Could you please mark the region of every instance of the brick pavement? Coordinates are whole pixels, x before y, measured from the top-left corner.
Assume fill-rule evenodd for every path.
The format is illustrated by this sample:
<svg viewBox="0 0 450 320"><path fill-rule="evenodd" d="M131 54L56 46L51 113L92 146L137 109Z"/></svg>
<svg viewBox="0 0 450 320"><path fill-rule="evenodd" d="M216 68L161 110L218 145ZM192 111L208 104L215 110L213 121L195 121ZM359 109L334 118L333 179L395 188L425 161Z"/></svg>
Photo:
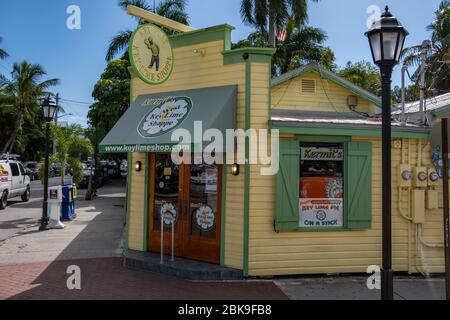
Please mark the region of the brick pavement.
<svg viewBox="0 0 450 320"><path fill-rule="evenodd" d="M156 274L130 270L123 267L121 258L95 259L30 263L28 264L0 265L0 299L23 300L39 300L43 299L58 300L250 300L283 300L288 298L272 281L213 282L191 282ZM66 271L69 265L78 265L81 269L81 290L75 290L71 291L67 289L66 282L69 276Z"/></svg>

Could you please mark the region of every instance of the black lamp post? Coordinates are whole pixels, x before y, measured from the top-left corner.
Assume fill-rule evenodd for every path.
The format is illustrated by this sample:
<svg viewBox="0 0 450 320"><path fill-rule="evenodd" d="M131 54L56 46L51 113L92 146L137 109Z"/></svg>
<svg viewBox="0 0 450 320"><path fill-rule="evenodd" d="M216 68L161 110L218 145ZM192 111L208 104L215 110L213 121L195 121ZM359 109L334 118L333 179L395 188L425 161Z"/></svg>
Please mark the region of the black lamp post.
<svg viewBox="0 0 450 320"><path fill-rule="evenodd" d="M48 187L49 165L49 146L50 124L54 119L57 108L57 106L49 97L44 100L42 104L44 118L46 122L45 149L45 164L44 171L45 169L44 184L43 207L41 223L39 230L43 231L47 229L48 221L49 221L47 209L48 207Z"/></svg>
<svg viewBox="0 0 450 320"><path fill-rule="evenodd" d="M374 22L371 28L365 35L368 37L374 62L379 66L381 72L382 82L382 238L383 264L381 278L381 282L382 300L393 300L393 281L392 258L392 218L391 211L392 207L391 182L391 79L393 68L399 61L400 56L406 37L409 33L389 11L387 5L385 11L382 15L381 19Z"/></svg>

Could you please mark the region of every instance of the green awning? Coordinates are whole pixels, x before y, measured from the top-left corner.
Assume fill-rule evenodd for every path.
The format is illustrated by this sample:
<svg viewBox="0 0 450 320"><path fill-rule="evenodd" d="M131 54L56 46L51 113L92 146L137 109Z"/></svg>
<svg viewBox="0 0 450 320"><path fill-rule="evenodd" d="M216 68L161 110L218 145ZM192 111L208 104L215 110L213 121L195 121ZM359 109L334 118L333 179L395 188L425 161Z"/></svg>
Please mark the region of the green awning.
<svg viewBox="0 0 450 320"><path fill-rule="evenodd" d="M236 129L236 107L237 85L181 91L139 96L129 109L101 142L99 148L101 153L160 152L171 152L180 142L172 140L172 133L177 129L186 129L192 137L192 143L183 145L183 150L196 151L201 147L198 143L194 143L194 125L196 121L201 121L203 131L210 129L219 129L225 138L227 129Z"/></svg>

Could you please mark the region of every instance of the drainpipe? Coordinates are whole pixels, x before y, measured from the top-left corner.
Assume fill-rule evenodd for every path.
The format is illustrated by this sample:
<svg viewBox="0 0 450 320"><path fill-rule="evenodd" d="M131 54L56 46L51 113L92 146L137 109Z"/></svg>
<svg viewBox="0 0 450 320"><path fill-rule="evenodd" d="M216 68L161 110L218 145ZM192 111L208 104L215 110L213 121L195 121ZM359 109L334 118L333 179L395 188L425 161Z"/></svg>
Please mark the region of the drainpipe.
<svg viewBox="0 0 450 320"><path fill-rule="evenodd" d="M406 64L404 64L401 70L401 109L402 107L401 122L402 126L406 126L405 107L406 92L405 83L405 74L407 70L407 68Z"/></svg>
<svg viewBox="0 0 450 320"><path fill-rule="evenodd" d="M420 79L419 83L420 89L420 119L422 124L426 123L425 122L425 89L426 91L425 75L427 67L427 59L428 51L431 45L431 44L429 40L425 40L422 44L422 49L420 55L421 62L420 73Z"/></svg>

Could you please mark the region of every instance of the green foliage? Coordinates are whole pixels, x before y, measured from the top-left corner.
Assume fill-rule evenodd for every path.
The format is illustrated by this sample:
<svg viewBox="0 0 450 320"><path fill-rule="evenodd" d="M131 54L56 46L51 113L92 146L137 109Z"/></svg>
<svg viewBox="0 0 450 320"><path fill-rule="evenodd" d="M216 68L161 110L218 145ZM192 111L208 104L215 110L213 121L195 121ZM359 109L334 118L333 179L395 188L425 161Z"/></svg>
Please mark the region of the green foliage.
<svg viewBox="0 0 450 320"><path fill-rule="evenodd" d="M75 185L79 185L81 182L83 178L83 169L81 161L75 158L69 158L68 160L68 164L70 165L72 172L73 176L72 177L73 182Z"/></svg>
<svg viewBox="0 0 450 320"><path fill-rule="evenodd" d="M29 123L31 132L35 129L37 124L40 128L40 124L36 123L39 119L40 109L40 101L44 96L48 94L47 89L59 83L59 79L52 79L41 81L42 77L46 75L43 67L37 64L31 64L26 61L19 63L14 63L10 78L0 74L0 105L7 108L8 116L14 118L5 126L6 136L7 138L3 145L1 153L22 151L20 145L18 149L14 149L19 136L23 137L21 130L24 123L24 121Z"/></svg>
<svg viewBox="0 0 450 320"><path fill-rule="evenodd" d="M8 57L8 53L4 50L0 48L0 60L3 59L4 59ZM0 37L0 44L3 40L2 37Z"/></svg>
<svg viewBox="0 0 450 320"><path fill-rule="evenodd" d="M125 60L115 60L108 63L108 64L100 79L94 87L93 96L96 102L90 106L90 110L88 113L88 120L89 126L96 129L104 134L110 131L117 122L129 107L130 87L129 62ZM100 141L104 136L99 139Z"/></svg>
<svg viewBox="0 0 450 320"><path fill-rule="evenodd" d="M273 77L295 69L305 64L312 62L317 62L329 69L333 71L336 67L334 63L335 57L334 53L330 48L322 46L327 38L325 32L320 29L307 26L295 27L294 20L290 20L288 24L287 33L285 41L276 40L276 46L277 50L272 60L272 71ZM265 32L254 32L246 39L242 40L237 43L232 45L232 48L253 47L268 47L269 45Z"/></svg>
<svg viewBox="0 0 450 320"><path fill-rule="evenodd" d="M420 98L420 87L417 85L410 85L412 86L407 86L405 89L405 101L407 102L411 102L418 101ZM401 87L397 86L396 85L392 92L392 97L394 102L397 103L401 103Z"/></svg>
<svg viewBox="0 0 450 320"><path fill-rule="evenodd" d="M85 130L79 125L73 124L68 127L63 128L52 125L51 130L51 138L57 138L56 153L52 158L51 163L58 163L61 167L62 182L64 180L66 164L70 165L73 171L73 181L76 183L80 183L82 178L82 172L80 158L89 156L93 153L93 149L92 145L85 135Z"/></svg>
<svg viewBox="0 0 450 320"><path fill-rule="evenodd" d="M156 8L156 14L181 23L189 26L189 17L186 10L187 8L187 0L164 0L158 4ZM121 60L128 60L128 44L132 34L132 30L125 30L120 32L110 41L107 52L106 58L107 62L113 60L116 56L121 55ZM125 11L128 5L133 5L148 11L154 11L153 6L146 0L119 0L118 5ZM175 31L163 28L167 34L174 34ZM147 22L138 19L138 25L142 24Z"/></svg>
<svg viewBox="0 0 450 320"><path fill-rule="evenodd" d="M450 90L450 64L448 63L450 60L450 0L445 0L440 3L438 10L435 13L435 18L433 22L427 26L427 30L431 32L432 49L426 60L428 67L426 75L426 86L431 91L429 95L436 95L445 93ZM418 66L420 63L420 57L417 53L421 52L421 44L403 49L402 56L401 56L405 64L409 66Z"/></svg>
<svg viewBox="0 0 450 320"><path fill-rule="evenodd" d="M273 47L275 44L275 32L284 28L288 28L291 20L295 27L303 26L308 22L307 6L308 0L241 0L241 16L244 22L249 25L254 27L265 36L266 41ZM311 0L314 2L318 2L318 0Z"/></svg>
<svg viewBox="0 0 450 320"><path fill-rule="evenodd" d="M340 69L337 73L338 75L354 84L359 86L380 97L381 91L381 78L379 70L376 66L366 61L362 61L354 63L349 61L345 67Z"/></svg>

